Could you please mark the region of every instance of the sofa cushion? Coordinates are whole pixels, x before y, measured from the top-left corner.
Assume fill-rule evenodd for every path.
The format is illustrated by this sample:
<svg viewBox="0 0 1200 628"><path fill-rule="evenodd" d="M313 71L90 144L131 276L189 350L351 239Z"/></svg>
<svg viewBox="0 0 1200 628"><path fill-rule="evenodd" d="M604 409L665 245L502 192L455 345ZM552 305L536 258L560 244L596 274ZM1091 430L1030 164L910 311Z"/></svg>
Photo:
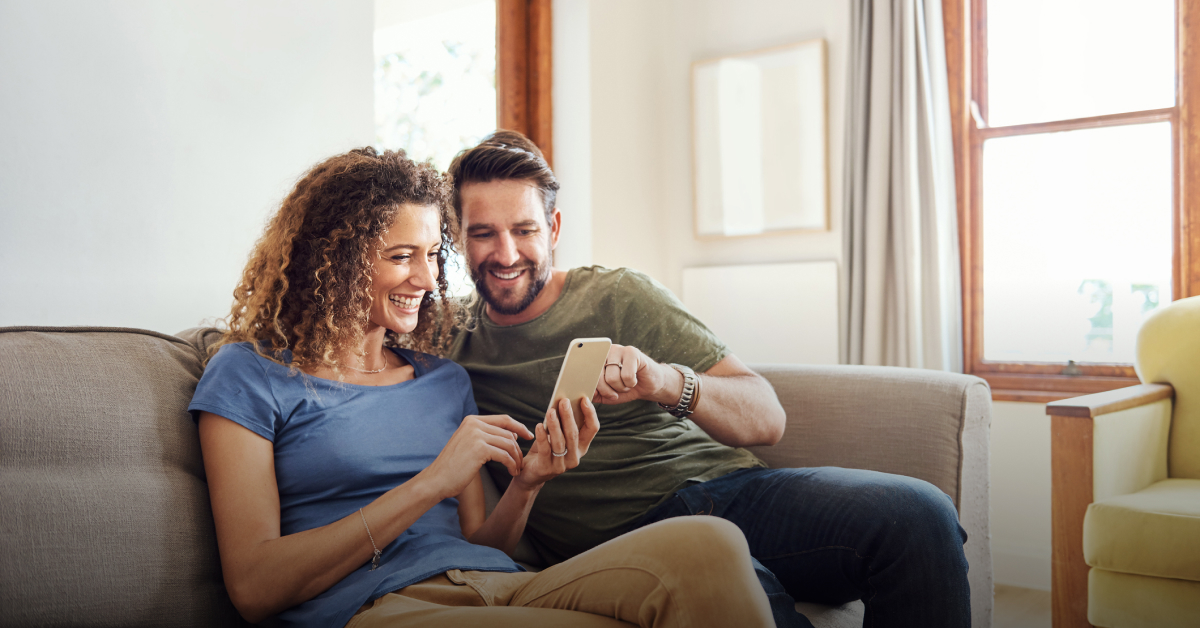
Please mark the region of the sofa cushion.
<svg viewBox="0 0 1200 628"><path fill-rule="evenodd" d="M1085 560L1090 566L1114 572L1195 581L1200 581L1200 480L1186 479L1166 479L1137 492L1101 500L1089 505L1084 522L1084 546Z"/></svg>
<svg viewBox="0 0 1200 628"><path fill-rule="evenodd" d="M0 495L0 600L6 625L134 626L237 625L241 623L223 588L196 428L185 410L202 370L198 349L181 339L148 331L107 328L0 328Z"/></svg>
<svg viewBox="0 0 1200 628"><path fill-rule="evenodd" d="M1136 372L1143 383L1165 383L1174 386L1174 406L1168 455L1169 467L1168 476L1174 478L1200 479L1200 295L1176 300L1167 307L1158 310L1144 321L1137 335L1136 360Z"/></svg>
<svg viewBox="0 0 1200 628"><path fill-rule="evenodd" d="M962 435L967 418L965 408L972 388L987 394L986 384L977 378L924 369L903 369L891 367L782 365L752 364L752 368L771 383L788 415L783 439L776 445L747 448L772 468L830 466L867 469L919 478L932 483L959 504L961 497L960 477L963 463Z"/></svg>
<svg viewBox="0 0 1200 628"><path fill-rule="evenodd" d="M1200 582L1135 575L1092 568L1089 573L1088 600L1088 621L1096 627L1142 628L1195 628L1200 614Z"/></svg>

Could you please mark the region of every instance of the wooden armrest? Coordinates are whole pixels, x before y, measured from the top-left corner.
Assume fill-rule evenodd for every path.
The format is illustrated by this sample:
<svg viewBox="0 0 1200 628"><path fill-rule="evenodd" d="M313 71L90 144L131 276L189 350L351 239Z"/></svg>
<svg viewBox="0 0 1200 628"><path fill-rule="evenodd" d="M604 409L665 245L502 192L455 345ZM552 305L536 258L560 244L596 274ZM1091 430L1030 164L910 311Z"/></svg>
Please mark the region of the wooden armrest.
<svg viewBox="0 0 1200 628"><path fill-rule="evenodd" d="M1051 418L1052 586L1052 624L1057 628L1080 628L1091 627L1087 620L1088 598L1088 568L1083 555L1083 522L1088 508L1095 496L1094 434L1099 416L1148 405L1174 396L1173 386L1161 384L1142 384L1115 390L1047 403L1046 412Z"/></svg>
<svg viewBox="0 0 1200 628"><path fill-rule="evenodd" d="M1098 416L1152 403L1164 399L1173 397L1173 387L1166 384L1142 384L1124 388L1052 402L1046 404L1046 414L1054 416L1063 416L1089 418L1094 418Z"/></svg>

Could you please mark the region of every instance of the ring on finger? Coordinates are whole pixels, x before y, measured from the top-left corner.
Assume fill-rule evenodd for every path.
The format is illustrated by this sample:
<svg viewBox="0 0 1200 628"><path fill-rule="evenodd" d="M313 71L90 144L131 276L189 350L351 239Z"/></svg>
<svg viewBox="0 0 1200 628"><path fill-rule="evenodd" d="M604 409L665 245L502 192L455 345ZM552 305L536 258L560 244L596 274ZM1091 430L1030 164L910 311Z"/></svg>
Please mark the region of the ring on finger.
<svg viewBox="0 0 1200 628"><path fill-rule="evenodd" d="M607 366L614 366L612 365L618 366L619 370L623 370L623 365L620 363L606 363L604 368L607 368Z"/></svg>
<svg viewBox="0 0 1200 628"><path fill-rule="evenodd" d="M566 455L568 450L564 449L561 453L557 452L554 452L552 448L551 452L552 456L557 457L562 457Z"/></svg>

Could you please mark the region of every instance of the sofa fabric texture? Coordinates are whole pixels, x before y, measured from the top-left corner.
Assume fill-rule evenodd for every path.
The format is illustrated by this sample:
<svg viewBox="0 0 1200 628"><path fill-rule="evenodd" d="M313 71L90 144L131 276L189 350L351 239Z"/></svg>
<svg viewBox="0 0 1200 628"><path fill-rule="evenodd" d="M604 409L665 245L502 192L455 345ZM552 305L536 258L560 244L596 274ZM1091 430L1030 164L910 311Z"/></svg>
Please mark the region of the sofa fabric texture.
<svg viewBox="0 0 1200 628"><path fill-rule="evenodd" d="M1166 479L1138 492L1109 498L1089 505L1084 522L1084 556L1088 566L1123 573L1200 582L1200 480L1182 479Z"/></svg>
<svg viewBox="0 0 1200 628"><path fill-rule="evenodd" d="M747 448L773 468L833 466L866 469L918 478L929 482L953 498L968 538L964 551L970 567L968 575L972 596L972 626L991 626L993 607L993 584L989 520L989 481L990 389L984 381L976 377L923 369L860 366L754 365L750 367L770 381L787 413L787 426L783 439L775 446Z"/></svg>
<svg viewBox="0 0 1200 628"><path fill-rule="evenodd" d="M0 542L0 626L243 626L223 588L197 433L186 408L202 371L204 353L219 337L217 330L196 328L174 337L142 330L111 328L9 328L0 328ZM754 365L776 388L788 416L789 427L781 444L754 450L769 465L783 467L832 465L911 475L930 482L953 497L967 533L974 627L991 626L992 572L988 523L988 431L991 401L986 384L974 377L914 369L843 366ZM862 603L854 602L838 608L800 605L818 628L862 626Z"/></svg>
<svg viewBox="0 0 1200 628"><path fill-rule="evenodd" d="M750 365L771 382L784 407L790 408L784 439L776 446L747 448L773 468L835 466L867 469L910 476L928 481L954 499L956 506L960 499L959 474L961 458L962 410L967 382L945 377L945 373L916 369L898 370L882 367L842 367ZM878 405L879 398L893 401L885 409ZM801 378L791 377L797 370L806 376ZM962 377L975 385L974 378Z"/></svg>
<svg viewBox="0 0 1200 628"><path fill-rule="evenodd" d="M1144 322L1138 333L1136 352L1136 371L1142 383L1166 383L1174 386L1175 392L1168 456L1169 464L1168 476L1172 478L1200 479L1200 370L1197 366L1197 358L1200 354L1200 295L1175 301L1168 307L1159 310Z"/></svg>
<svg viewBox="0 0 1200 628"><path fill-rule="evenodd" d="M1092 625L1102 628L1195 628L1200 614L1200 582L1133 575L1092 568L1089 573L1089 595L1088 618Z"/></svg>
<svg viewBox="0 0 1200 628"><path fill-rule="evenodd" d="M1172 412L1172 400L1168 398L1151 403L1093 417L1093 499L1097 501L1138 491L1167 478L1167 454Z"/></svg>
<svg viewBox="0 0 1200 628"><path fill-rule="evenodd" d="M186 409L202 368L197 349L179 338L140 330L91 328L43 329L0 328L0 496L0 626L234 626L241 623L222 586L214 531L196 429Z"/></svg>

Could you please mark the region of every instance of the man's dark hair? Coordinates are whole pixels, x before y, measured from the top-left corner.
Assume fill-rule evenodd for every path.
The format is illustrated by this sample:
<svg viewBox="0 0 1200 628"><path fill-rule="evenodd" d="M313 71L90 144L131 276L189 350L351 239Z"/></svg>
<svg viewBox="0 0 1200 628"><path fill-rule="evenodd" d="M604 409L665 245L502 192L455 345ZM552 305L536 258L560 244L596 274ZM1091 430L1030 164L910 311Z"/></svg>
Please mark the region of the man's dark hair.
<svg viewBox="0 0 1200 628"><path fill-rule="evenodd" d="M448 171L454 188L453 207L457 222L461 224L462 215L461 194L462 186L468 183L484 183L496 180L524 180L534 185L541 193L547 224L551 224L559 185L555 176L535 144L519 132L504 130L498 130L482 140L477 146L460 152L451 163Z"/></svg>

